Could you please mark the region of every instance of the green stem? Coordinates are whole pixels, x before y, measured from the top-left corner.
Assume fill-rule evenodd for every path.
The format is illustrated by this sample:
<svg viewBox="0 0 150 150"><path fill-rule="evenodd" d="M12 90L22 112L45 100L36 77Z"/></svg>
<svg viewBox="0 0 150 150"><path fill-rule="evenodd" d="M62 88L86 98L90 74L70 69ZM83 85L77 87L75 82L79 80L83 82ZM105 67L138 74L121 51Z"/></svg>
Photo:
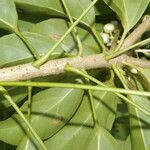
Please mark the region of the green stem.
<svg viewBox="0 0 150 150"><path fill-rule="evenodd" d="M31 119L31 111L32 97L32 87L30 85L28 88L28 120L30 123Z"/></svg>
<svg viewBox="0 0 150 150"><path fill-rule="evenodd" d="M116 74L122 83L125 88L125 89L129 89L128 88L126 81L125 79L124 81L123 72L121 69L120 70L118 66L113 65L113 69Z"/></svg>
<svg viewBox="0 0 150 150"><path fill-rule="evenodd" d="M125 101L130 104L136 108L140 110L144 113L150 116L150 112L146 110L132 101L128 98L124 96L123 95L118 93L117 95Z"/></svg>
<svg viewBox="0 0 150 150"><path fill-rule="evenodd" d="M109 88L107 86L98 80L87 74L83 72L78 69L68 66L66 66L66 70L69 71L79 74L88 79L92 81L97 84L106 88ZM121 94L116 92L115 94L121 98L125 101L129 103L140 110L144 112L145 114L150 115L150 112L149 112L145 110L140 106L130 100L126 97L122 95Z"/></svg>
<svg viewBox="0 0 150 150"><path fill-rule="evenodd" d="M98 124L97 116L94 103L92 92L93 91L89 90L88 91L90 102L92 113L94 124L94 128L96 124Z"/></svg>
<svg viewBox="0 0 150 150"><path fill-rule="evenodd" d="M94 127L99 124L98 121L96 112L95 108L94 101L93 97L92 92L91 90L88 90L89 99L91 108L92 115L94 124ZM90 80L84 76L86 83L89 84L90 82ZM89 74L85 71L87 70L83 70L83 72L87 75Z"/></svg>
<svg viewBox="0 0 150 150"><path fill-rule="evenodd" d="M141 41L133 45L128 47L128 48L123 49L117 52L112 54L113 55L107 56L106 57L107 61L108 60L116 57L134 48L144 46L150 43L150 38L147 39L142 41Z"/></svg>
<svg viewBox="0 0 150 150"><path fill-rule="evenodd" d="M47 150L47 149L44 144L43 142L31 126L30 124L24 116L22 112L21 112L19 108L14 102L11 97L8 93L6 89L4 87L0 86L0 91L3 95L13 107L19 115L26 125L29 130L30 130L32 134L40 145L43 150Z"/></svg>
<svg viewBox="0 0 150 150"><path fill-rule="evenodd" d="M133 90L128 90L120 88L117 88L103 87L90 85L78 84L63 83L59 83L51 82L50 83L44 82L12 82L0 81L0 86L15 86L20 87L24 86L29 87L27 86L38 87L50 87L67 88L71 88L87 90L95 90L102 91L113 92L127 94L135 95L144 96L150 97L150 92L141 91Z"/></svg>
<svg viewBox="0 0 150 150"><path fill-rule="evenodd" d="M100 35L99 36L96 30L94 25L92 28L91 26L91 30L97 41L102 48L102 52L106 54L107 54L108 49L104 44L103 40Z"/></svg>
<svg viewBox="0 0 150 150"><path fill-rule="evenodd" d="M33 63L34 66L38 68L44 63L47 61L51 54L61 43L66 37L73 29L80 21L88 12L95 4L98 0L94 0L90 5L81 15L73 24L73 25L70 26L70 27L58 41L57 43L56 41L56 44L42 57L38 60Z"/></svg>
<svg viewBox="0 0 150 150"><path fill-rule="evenodd" d="M64 69L67 71L75 73L80 75L94 82L95 83L96 83L101 86L105 87L105 84L104 84L95 78L82 71L78 69L73 67L74 66L66 65Z"/></svg>
<svg viewBox="0 0 150 150"><path fill-rule="evenodd" d="M127 33L128 32L124 31L120 41L116 49L115 48L115 52L119 51L122 45L127 34Z"/></svg>
<svg viewBox="0 0 150 150"><path fill-rule="evenodd" d="M40 56L39 53L35 50L37 49L33 49L35 48L29 43L31 42L28 42L28 41L22 34L18 29L16 32L15 30L16 35L20 38L30 51L34 58L38 60L39 58L40 60Z"/></svg>
<svg viewBox="0 0 150 150"><path fill-rule="evenodd" d="M78 50L78 55L76 56L81 56L83 51L82 43L79 36L78 31L76 28L75 26L73 30L76 36L76 39L78 44L79 52ZM61 0L67 14L71 23L72 26L74 22L70 12L66 4L65 0Z"/></svg>

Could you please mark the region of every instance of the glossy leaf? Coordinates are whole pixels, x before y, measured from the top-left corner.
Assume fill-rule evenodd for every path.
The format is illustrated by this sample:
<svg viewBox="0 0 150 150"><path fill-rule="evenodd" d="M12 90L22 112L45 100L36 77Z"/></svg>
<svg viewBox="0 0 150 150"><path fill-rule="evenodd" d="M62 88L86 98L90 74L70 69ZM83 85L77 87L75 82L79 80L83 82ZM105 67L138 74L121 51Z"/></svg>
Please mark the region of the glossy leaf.
<svg viewBox="0 0 150 150"><path fill-rule="evenodd" d="M141 82L143 85L145 89L146 90L150 91L150 69L149 68L145 69L147 68L144 69L140 68L138 70L139 76L138 77L140 78Z"/></svg>
<svg viewBox="0 0 150 150"><path fill-rule="evenodd" d="M107 6L105 2L103 0L99 0L96 4L95 7L95 11L96 15L101 15L105 14L112 13L112 10L108 7L110 6Z"/></svg>
<svg viewBox="0 0 150 150"><path fill-rule="evenodd" d="M42 139L44 139L48 138L54 134L64 126L72 116L75 112L80 104L83 94L83 90L71 89L51 88L40 92L34 96L33 96L31 121L31 125L37 133ZM25 135L25 125L18 114L14 114L12 117L4 121L0 121L0 140L1 140L10 144L17 145L20 141ZM26 116L27 114L28 103L26 101L22 107L21 106L21 110Z"/></svg>
<svg viewBox="0 0 150 150"><path fill-rule="evenodd" d="M60 131L60 132L58 137L57 135L45 142L45 146L46 145L48 149L55 150L70 150L70 149L74 150L78 149L79 150L100 150L120 150L120 147L119 147L117 142L116 141L111 135L108 131L101 127L93 128L82 128L82 130L81 131L75 134L75 129L77 128L73 127L68 127L68 129L66 130ZM60 144L59 145L59 146L56 145ZM77 132L77 129L76 131Z"/></svg>
<svg viewBox="0 0 150 150"><path fill-rule="evenodd" d="M33 61L33 57L29 51L28 50L24 43L14 34L9 34L11 35L7 35L1 38L0 39L0 67L4 66L17 65L15 64L25 63ZM51 48L54 44L55 42L47 37L43 35L37 34L35 33L23 32L23 34L28 40L37 50L41 56L45 54L49 48ZM55 50L54 54L53 52L50 59L55 58L61 55L63 51L64 50L60 47L59 47Z"/></svg>
<svg viewBox="0 0 150 150"><path fill-rule="evenodd" d="M38 23L31 28L30 31L46 35L50 37L52 39L56 41L60 39L63 34L67 31L69 27L68 24L69 23L62 19L49 19L42 22ZM91 34L84 29L80 28L77 28L78 30L79 35L83 45L84 51L83 50L83 55L87 55L95 53L99 53L100 52L99 48L100 49L97 43ZM66 52L73 51L76 49L76 41L72 33L68 35L62 43L62 45L64 49Z"/></svg>
<svg viewBox="0 0 150 150"><path fill-rule="evenodd" d="M115 111L115 107L113 103L116 103L117 98L115 99L116 95L109 95L112 93L102 92L94 92L95 107L99 122L103 127L98 127L94 128L93 125L93 121L88 97L85 96L81 105L74 117L71 120L64 128L51 138L46 141L45 142L45 146L46 144L47 148L53 150L53 149L58 150L70 150L70 149L74 150L78 149L79 150L105 150L109 150L118 149L117 143L113 137L111 136L109 132L104 129L105 128L109 129L110 131L111 125L108 124L109 123L111 124L113 121L113 111ZM109 99L111 96L115 98L113 99ZM113 108L110 108L112 104ZM108 107L108 103L110 104ZM59 142L59 147L58 145Z"/></svg>
<svg viewBox="0 0 150 150"><path fill-rule="evenodd" d="M98 118L98 122L99 122L101 126L110 131L115 118L115 114L117 107L117 101L119 100L117 96L114 94L109 92L105 92L95 91L93 94L95 107ZM89 101L89 97L86 95L85 95L81 104L80 107L75 115L71 120L62 130L63 130L62 132L67 132L68 135L63 135L67 133L65 133L61 136L69 136L67 140L68 140L71 135L78 134L76 135L80 134L81 131L82 133L82 126L86 128L93 128L93 120L91 112L91 107ZM19 144L18 149L19 150L24 149L24 148L32 150L36 149L35 144L33 143L37 142L33 139L31 141L30 139L26 137L25 136ZM111 81L105 83L108 84L110 87L113 83ZM71 142L69 141L64 141L67 142ZM60 131L59 130L58 135ZM69 139L72 140L74 139ZM110 99L111 97L111 101ZM69 132L68 130L69 128ZM59 134L58 136L60 136ZM90 131L91 133L91 130ZM82 137L81 138L82 140ZM38 146L38 143L37 144Z"/></svg>
<svg viewBox="0 0 150 150"><path fill-rule="evenodd" d="M8 30L13 31L17 29L17 22L18 18L15 5L13 0L0 0L0 28L2 28Z"/></svg>
<svg viewBox="0 0 150 150"><path fill-rule="evenodd" d="M122 145L122 142L120 146L123 146L123 149L124 150L132 150L131 145L131 139L129 135L124 144L125 145Z"/></svg>
<svg viewBox="0 0 150 150"><path fill-rule="evenodd" d="M22 20L18 20L18 27L21 32L27 31L25 32L30 32L29 29L35 24L27 21Z"/></svg>
<svg viewBox="0 0 150 150"><path fill-rule="evenodd" d="M98 91L100 92L95 92L94 95L95 100L98 101L97 106L98 104L97 108L98 106L97 110L98 120L101 126L108 130L111 130L113 123L115 119L115 115L117 107L117 102L118 98L115 94L107 92L102 92Z"/></svg>
<svg viewBox="0 0 150 150"><path fill-rule="evenodd" d="M60 131L59 136L56 135L45 142L47 149L56 150L70 150L70 149L74 150L78 149L79 150L101 150L120 150L118 144L108 131L103 128L98 126L95 130L95 128L83 128L79 133L75 134L73 133L76 131L77 131L75 126L70 127L66 128ZM18 150L34 150L38 149L33 142L26 138L26 139L24 138L19 145L17 149Z"/></svg>
<svg viewBox="0 0 150 150"><path fill-rule="evenodd" d="M150 149L150 144L149 140L150 136L150 129L149 131L150 125L150 116L147 115L135 108L129 105L128 107L130 115L130 128L131 140L131 144L132 150L136 150L138 149L142 150L146 150ZM150 102L148 98L139 96L134 96L132 95L128 97L134 102L144 108L144 109L149 111L150 106ZM141 85L137 80L136 85L140 90L143 90Z"/></svg>
<svg viewBox="0 0 150 150"><path fill-rule="evenodd" d="M18 7L27 11L37 13L44 13L49 15L60 16L65 16L66 18L66 14L63 9L61 1L57 0L38 0L15 0L17 7ZM75 0L77 1L71 0L66 0L66 4L73 18L77 19L83 12L91 3L91 0ZM82 20L81 22L85 25L87 26L91 26L94 22L95 18L94 13L94 8L92 8Z"/></svg>
<svg viewBox="0 0 150 150"><path fill-rule="evenodd" d="M38 143L33 139L32 140L30 139L26 136L24 136L20 143L18 145L17 150L36 150L41 148L37 146L40 144ZM32 142L31 143L31 141L32 141Z"/></svg>
<svg viewBox="0 0 150 150"><path fill-rule="evenodd" d="M27 88L25 87L20 87L22 88L18 87L12 87L8 89L9 94L12 96L13 100L16 104L20 104L18 103L21 102L27 95ZM8 110L11 105L1 94L0 97L0 111Z"/></svg>
<svg viewBox="0 0 150 150"><path fill-rule="evenodd" d="M125 32L128 32L139 20L146 9L150 1L150 0L131 0L133 1L129 0L104 0L105 3L106 1L106 3L112 10L116 12L120 19L124 28Z"/></svg>

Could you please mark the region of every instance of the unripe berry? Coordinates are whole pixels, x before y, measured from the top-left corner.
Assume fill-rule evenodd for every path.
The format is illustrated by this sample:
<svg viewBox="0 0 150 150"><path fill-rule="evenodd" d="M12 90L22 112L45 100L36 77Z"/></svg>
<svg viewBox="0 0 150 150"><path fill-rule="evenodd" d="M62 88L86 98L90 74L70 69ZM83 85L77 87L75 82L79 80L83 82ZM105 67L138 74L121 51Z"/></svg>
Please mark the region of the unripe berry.
<svg viewBox="0 0 150 150"><path fill-rule="evenodd" d="M105 33L111 33L115 30L115 26L113 24L109 23L103 26L105 27L103 28Z"/></svg>
<svg viewBox="0 0 150 150"><path fill-rule="evenodd" d="M133 68L129 71L134 74L138 74L138 73L137 69Z"/></svg>

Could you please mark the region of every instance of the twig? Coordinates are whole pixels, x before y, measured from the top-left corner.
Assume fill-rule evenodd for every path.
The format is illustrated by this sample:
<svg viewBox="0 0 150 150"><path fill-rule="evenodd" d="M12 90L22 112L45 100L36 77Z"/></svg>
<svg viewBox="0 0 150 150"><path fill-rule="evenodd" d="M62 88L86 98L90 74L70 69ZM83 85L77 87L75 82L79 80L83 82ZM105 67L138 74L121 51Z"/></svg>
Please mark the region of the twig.
<svg viewBox="0 0 150 150"><path fill-rule="evenodd" d="M128 47L132 45L137 42L146 31L150 29L150 17L148 18L146 18L148 19L144 21L136 28L135 29L125 40L123 44L121 49L127 48Z"/></svg>
<svg viewBox="0 0 150 150"><path fill-rule="evenodd" d="M0 69L0 81L13 81L28 80L33 78L51 75L57 75L65 72L64 69L64 68L66 64L70 64L77 68L89 70L87 69L93 69L105 67L108 68L112 66L113 64L117 64L121 66L122 66L125 61L133 64L134 65L145 68L150 68L150 61L143 60L136 58L130 57L126 55L122 55L109 61L106 61L103 54L95 54L97 55L93 55L84 57L64 58L52 60L49 61L43 65L42 65L40 69L35 69L37 68L33 67L31 63L6 68ZM150 18L148 18L148 19L139 25L125 40L123 47L126 48L134 44L142 35L142 34L150 28Z"/></svg>
<svg viewBox="0 0 150 150"><path fill-rule="evenodd" d="M120 66L122 66L124 61L129 62L140 67L146 68L150 68L150 61L142 60L124 55L118 57L109 61L109 62L104 59L104 55L100 54L95 54L97 55L92 55L84 57L63 58L59 59L51 60L46 63L43 65L42 65L40 69L35 69L37 68L33 67L31 63L21 65L0 69L0 81L13 81L28 80L37 77L39 77L51 75L57 75L65 72L64 69L64 68L66 64L70 64L77 68L89 70L87 69L93 69L105 67L108 68L112 66L113 64L117 64Z"/></svg>

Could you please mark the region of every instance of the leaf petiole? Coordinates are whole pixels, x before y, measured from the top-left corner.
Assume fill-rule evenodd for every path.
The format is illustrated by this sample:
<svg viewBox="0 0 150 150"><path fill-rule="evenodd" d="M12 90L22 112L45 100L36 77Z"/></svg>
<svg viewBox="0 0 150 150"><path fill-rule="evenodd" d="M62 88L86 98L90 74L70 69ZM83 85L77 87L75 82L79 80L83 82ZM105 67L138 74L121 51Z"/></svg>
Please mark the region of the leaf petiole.
<svg viewBox="0 0 150 150"><path fill-rule="evenodd" d="M150 43L150 38L148 38L135 44L126 48L116 52L111 55L107 56L106 57L107 60L114 58L132 49L139 47L144 46Z"/></svg>

